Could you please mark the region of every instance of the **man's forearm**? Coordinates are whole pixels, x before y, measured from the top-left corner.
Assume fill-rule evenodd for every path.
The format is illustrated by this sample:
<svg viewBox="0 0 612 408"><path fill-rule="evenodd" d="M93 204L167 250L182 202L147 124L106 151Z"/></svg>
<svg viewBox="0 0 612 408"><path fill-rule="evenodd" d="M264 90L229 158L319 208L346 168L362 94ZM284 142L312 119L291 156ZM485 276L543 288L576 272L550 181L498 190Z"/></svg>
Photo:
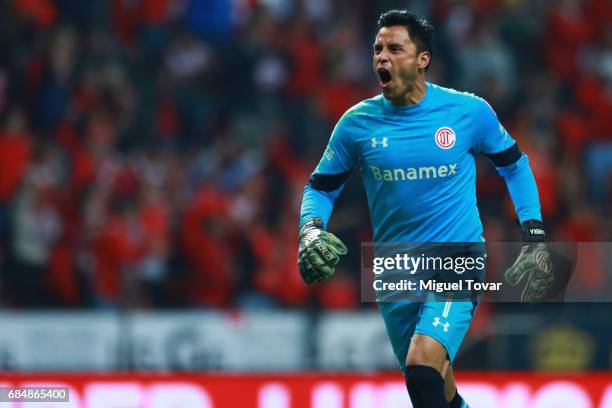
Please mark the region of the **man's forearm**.
<svg viewBox="0 0 612 408"><path fill-rule="evenodd" d="M299 228L301 228L305 222L313 218L320 218L323 222L323 227L326 228L332 212L333 210L335 200L339 193L340 189L333 191L323 191L315 189L309 182L304 189L300 215Z"/></svg>
<svg viewBox="0 0 612 408"><path fill-rule="evenodd" d="M500 175L505 179L509 192L514 204L519 221L522 223L528 220L537 220L542 221L541 210L537 186L527 156L523 154L515 163L505 167L498 167L497 169Z"/></svg>

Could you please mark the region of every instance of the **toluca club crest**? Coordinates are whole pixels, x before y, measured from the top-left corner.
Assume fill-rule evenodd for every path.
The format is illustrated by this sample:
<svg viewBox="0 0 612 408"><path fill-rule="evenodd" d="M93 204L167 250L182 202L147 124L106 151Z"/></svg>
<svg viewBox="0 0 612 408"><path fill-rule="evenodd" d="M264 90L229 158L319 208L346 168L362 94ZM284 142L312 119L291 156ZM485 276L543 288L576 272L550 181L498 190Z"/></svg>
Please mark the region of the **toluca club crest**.
<svg viewBox="0 0 612 408"><path fill-rule="evenodd" d="M435 141L438 147L442 149L448 149L452 148L455 144L456 140L456 135L454 131L449 127L441 127L436 131L435 136Z"/></svg>

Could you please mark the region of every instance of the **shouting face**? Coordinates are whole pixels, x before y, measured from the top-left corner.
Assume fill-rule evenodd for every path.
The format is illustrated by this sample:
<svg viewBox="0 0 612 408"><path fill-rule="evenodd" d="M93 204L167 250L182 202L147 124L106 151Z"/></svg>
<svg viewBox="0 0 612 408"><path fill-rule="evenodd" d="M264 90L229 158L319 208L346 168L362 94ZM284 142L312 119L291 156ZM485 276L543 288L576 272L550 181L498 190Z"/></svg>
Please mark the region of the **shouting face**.
<svg viewBox="0 0 612 408"><path fill-rule="evenodd" d="M384 96L395 104L401 105L408 102L408 97L418 76L429 65L430 53L426 51L418 52L416 44L411 39L407 29L402 26L393 26L389 27L382 27L378 32L374 44L373 67L377 75Z"/></svg>

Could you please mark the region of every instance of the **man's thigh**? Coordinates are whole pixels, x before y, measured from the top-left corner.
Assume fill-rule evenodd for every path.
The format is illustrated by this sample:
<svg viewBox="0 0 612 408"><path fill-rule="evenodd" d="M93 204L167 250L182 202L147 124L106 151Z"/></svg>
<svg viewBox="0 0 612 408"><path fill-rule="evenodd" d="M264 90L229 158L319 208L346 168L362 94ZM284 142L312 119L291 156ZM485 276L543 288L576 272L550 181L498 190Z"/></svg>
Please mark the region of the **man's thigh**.
<svg viewBox="0 0 612 408"><path fill-rule="evenodd" d="M395 354L404 373L409 346L415 333L426 335L434 339L444 347L451 363L455 356L472 320L477 303L469 301L457 301L453 302L435 301L418 302L402 301L379 303L379 307Z"/></svg>
<svg viewBox="0 0 612 408"><path fill-rule="evenodd" d="M415 329L415 333L428 336L434 339L443 346L447 353L449 359L452 364L468 330L474 315L478 301L462 300L460 301L428 301L423 304L418 322Z"/></svg>

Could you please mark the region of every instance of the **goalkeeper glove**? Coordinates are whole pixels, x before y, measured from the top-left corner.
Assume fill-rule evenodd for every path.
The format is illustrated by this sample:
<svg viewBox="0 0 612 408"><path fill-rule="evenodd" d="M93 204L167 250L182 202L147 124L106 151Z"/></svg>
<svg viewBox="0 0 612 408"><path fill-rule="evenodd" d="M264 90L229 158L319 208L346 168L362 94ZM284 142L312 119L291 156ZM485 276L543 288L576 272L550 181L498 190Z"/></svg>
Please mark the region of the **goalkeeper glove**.
<svg viewBox="0 0 612 408"><path fill-rule="evenodd" d="M323 229L323 221L319 218L313 218L305 223L302 227L299 234L298 266L301 275L306 284L311 284L318 283L330 277L335 271L335 265L339 262L340 256L345 255L348 251L343 242L334 235L324 230Z"/></svg>
<svg viewBox="0 0 612 408"><path fill-rule="evenodd" d="M545 243L545 233L542 222L535 220L529 220L522 224L521 228L522 240L525 242L518 257L514 263L505 273L505 277L508 283L515 286L522 280L525 275L528 275L527 282L521 297L522 302L530 303L544 300L549 293L554 283L554 275L552 269L552 264L549 252Z"/></svg>

